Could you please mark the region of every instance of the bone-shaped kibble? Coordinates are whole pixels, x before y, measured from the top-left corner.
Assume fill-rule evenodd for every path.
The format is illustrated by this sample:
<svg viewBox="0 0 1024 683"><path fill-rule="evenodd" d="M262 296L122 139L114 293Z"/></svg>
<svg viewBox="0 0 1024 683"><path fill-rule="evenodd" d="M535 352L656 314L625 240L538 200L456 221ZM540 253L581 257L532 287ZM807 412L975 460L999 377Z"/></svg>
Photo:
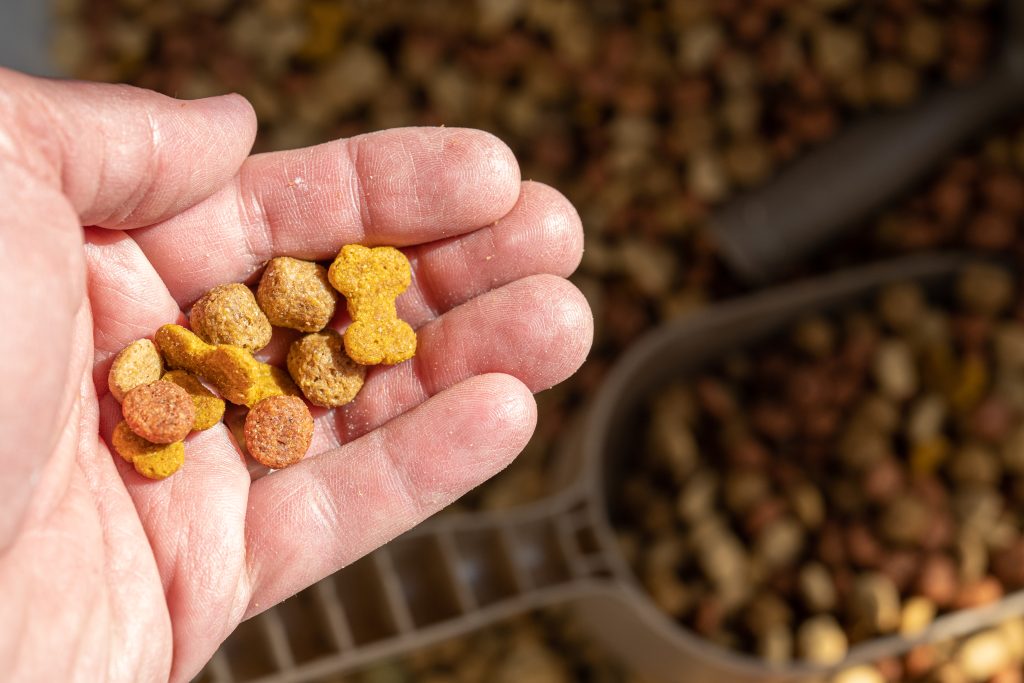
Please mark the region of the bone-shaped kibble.
<svg viewBox="0 0 1024 683"><path fill-rule="evenodd" d="M156 333L155 340L169 368L186 370L206 380L229 402L251 407L264 398L280 395L299 396L298 389L284 370L258 361L244 348L224 344L214 345L208 344L190 331L178 325L169 324L161 327Z"/></svg>
<svg viewBox="0 0 1024 683"><path fill-rule="evenodd" d="M398 318L395 300L411 283L411 268L405 256L393 247L368 248L360 245L346 245L341 251L331 266L328 275L330 283L345 296L352 321L344 336L345 350L351 359L362 365L395 364L411 358L416 352L416 334L408 323Z"/></svg>

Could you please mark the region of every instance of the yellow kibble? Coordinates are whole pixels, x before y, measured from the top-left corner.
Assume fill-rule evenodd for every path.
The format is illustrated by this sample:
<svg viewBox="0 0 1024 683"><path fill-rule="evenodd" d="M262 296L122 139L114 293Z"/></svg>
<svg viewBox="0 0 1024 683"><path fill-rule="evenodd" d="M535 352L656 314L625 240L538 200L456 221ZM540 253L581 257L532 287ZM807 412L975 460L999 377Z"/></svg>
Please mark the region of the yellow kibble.
<svg viewBox="0 0 1024 683"><path fill-rule="evenodd" d="M346 297L348 309L353 321L344 335L345 350L351 359L363 365L394 364L407 360L415 354L417 340L415 333L409 324L398 318L395 300L411 284L411 267L404 254L392 247L369 248L359 245L345 245L330 268L328 276L331 284Z"/></svg>
<svg viewBox="0 0 1024 683"><path fill-rule="evenodd" d="M172 370L163 375L162 380L173 382L186 391L192 399L195 409L195 417L192 427L193 431L202 431L210 428L222 420L225 409L225 402L216 396L200 382L198 378L183 370Z"/></svg>
<svg viewBox="0 0 1024 683"><path fill-rule="evenodd" d="M184 464L184 444L180 441L169 444L154 444L135 434L123 420L115 427L112 438L113 449L125 460L132 463L138 473L150 479L163 479L175 473Z"/></svg>
<svg viewBox="0 0 1024 683"><path fill-rule="evenodd" d="M195 334L178 325L164 325L157 331L156 342L164 354L168 366L174 369L184 369L208 381L224 399L232 403L251 407L264 398L279 395L298 395L299 391L286 372L279 368L257 361L246 349L226 344L212 345L204 342Z"/></svg>

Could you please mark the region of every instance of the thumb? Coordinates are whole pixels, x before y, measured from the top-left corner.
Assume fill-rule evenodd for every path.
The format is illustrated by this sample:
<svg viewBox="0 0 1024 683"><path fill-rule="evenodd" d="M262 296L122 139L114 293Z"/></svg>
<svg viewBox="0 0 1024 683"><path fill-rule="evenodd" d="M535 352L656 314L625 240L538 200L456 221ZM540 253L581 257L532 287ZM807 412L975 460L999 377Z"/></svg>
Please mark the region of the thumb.
<svg viewBox="0 0 1024 683"><path fill-rule="evenodd" d="M205 199L231 180L251 149L257 127L252 107L238 94L191 101L178 100L131 86L39 79L0 68L0 157L6 150L17 163L66 196L82 224L125 229L162 221Z"/></svg>
<svg viewBox="0 0 1024 683"><path fill-rule="evenodd" d="M83 328L85 281L81 224L128 228L159 222L197 203L229 183L248 154L256 130L252 108L238 95L185 102L130 87L37 79L0 68L0 299L3 303L4 327L0 344L0 553L14 540L45 468L76 418L75 404L83 371L91 364L88 329Z"/></svg>

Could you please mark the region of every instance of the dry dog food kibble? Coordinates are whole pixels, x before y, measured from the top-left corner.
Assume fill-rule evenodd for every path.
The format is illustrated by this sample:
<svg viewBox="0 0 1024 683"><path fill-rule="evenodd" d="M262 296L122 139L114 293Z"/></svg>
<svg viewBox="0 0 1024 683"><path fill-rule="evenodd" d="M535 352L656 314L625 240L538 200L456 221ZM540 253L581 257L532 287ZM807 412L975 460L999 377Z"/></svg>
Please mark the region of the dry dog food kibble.
<svg viewBox="0 0 1024 683"><path fill-rule="evenodd" d="M276 470L302 460L312 440L313 418L299 391L313 404L330 409L351 402L364 385L366 365L401 362L414 355L417 338L410 325L398 318L395 298L411 284L411 268L405 256L395 248L350 245L343 248L329 271L315 263L289 257L276 257L268 265L255 295L242 283L215 286L192 307L191 330L171 323L158 328L154 341L138 340L117 355L108 376L111 393L122 403L123 422L114 430L114 448L145 476L157 479L168 476L182 466L184 455L183 439L193 430L206 430L225 418L226 401L249 409L239 441L252 458ZM292 344L287 357L287 370L258 361L252 353L266 346L272 335L272 324L310 332ZM324 328L334 315L338 298L335 288L347 296L352 322L344 337Z"/></svg>
<svg viewBox="0 0 1024 683"><path fill-rule="evenodd" d="M166 373L161 379L175 384L185 390L191 398L195 409L195 418L191 428L195 431L201 431L211 428L222 419L225 409L225 402L216 396L208 389L193 375L183 370L173 370Z"/></svg>
<svg viewBox="0 0 1024 683"><path fill-rule="evenodd" d="M148 339L140 339L133 342L120 351L115 358L108 374L108 386L111 393L118 402L122 401L126 393L135 387L153 382L159 379L163 368L161 357L154 343Z"/></svg>
<svg viewBox="0 0 1024 683"><path fill-rule="evenodd" d="M256 299L269 320L274 325L306 332L316 332L322 330L333 317L337 302L337 294L328 281L327 271L322 265L290 257L277 257L270 261L262 277L256 293Z"/></svg>
<svg viewBox="0 0 1024 683"><path fill-rule="evenodd" d="M298 389L282 369L257 361L247 350L227 344L209 345L190 331L178 325L163 325L157 332L156 341L169 367L187 370L210 382L223 398L230 402L251 407L264 398L276 395L298 395Z"/></svg>
<svg viewBox="0 0 1024 683"><path fill-rule="evenodd" d="M311 403L326 408L342 406L352 401L363 385L367 368L351 360L346 353L341 335L332 329L305 335L291 344L287 359L287 367L293 379Z"/></svg>
<svg viewBox="0 0 1024 683"><path fill-rule="evenodd" d="M241 347L253 352L258 351L269 343L272 332L271 324L257 303L253 294L246 285L236 283L214 287L195 303L191 311L190 320L193 331L203 340L211 344L228 344Z"/></svg>
<svg viewBox="0 0 1024 683"><path fill-rule="evenodd" d="M274 396L262 400L253 407L246 418L244 429L245 441L251 456L260 463L273 469L279 469L293 464L302 459L308 449L312 439L314 424L313 419L305 403L300 398L288 396Z"/></svg>
<svg viewBox="0 0 1024 683"><path fill-rule="evenodd" d="M134 388L125 395L122 407L124 419L135 433L149 442L160 444L167 444L182 440L191 431L195 418L195 408L191 398L185 390L174 383L158 381Z"/></svg>
<svg viewBox="0 0 1024 683"><path fill-rule="evenodd" d="M176 472L184 464L184 444L180 441L169 444L153 444L134 433L126 421L122 421L114 429L112 443L115 450L123 459L132 463L138 473L150 479L163 479Z"/></svg>
<svg viewBox="0 0 1024 683"><path fill-rule="evenodd" d="M398 318L395 300L411 283L411 268L405 256L393 247L368 248L360 245L346 245L341 251L329 269L329 282L346 297L348 309L353 321L344 335L344 344L349 357L362 365L395 364L413 357L416 349L416 335L409 324Z"/></svg>

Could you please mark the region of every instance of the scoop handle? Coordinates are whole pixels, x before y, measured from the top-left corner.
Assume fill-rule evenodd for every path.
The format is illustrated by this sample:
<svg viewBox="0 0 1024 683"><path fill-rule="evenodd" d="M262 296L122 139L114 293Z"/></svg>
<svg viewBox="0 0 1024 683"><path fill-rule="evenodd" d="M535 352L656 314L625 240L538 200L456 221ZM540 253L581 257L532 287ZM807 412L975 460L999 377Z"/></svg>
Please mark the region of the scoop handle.
<svg viewBox="0 0 1024 683"><path fill-rule="evenodd" d="M302 680L315 672L351 670L386 657L406 653L483 627L487 624L540 608L588 601L597 591L614 592L604 544L594 533L594 509L578 484L548 498L515 510L441 515L408 532L313 587L333 653L316 661L302 662L294 653L288 625L279 607L256 616L265 631L275 663L289 678L268 677L263 683ZM227 676L227 665L222 656L210 666Z"/></svg>
<svg viewBox="0 0 1024 683"><path fill-rule="evenodd" d="M847 129L831 142L798 161L771 183L730 203L712 219L711 227L724 257L735 273L750 283L764 283L784 273L787 268L836 237L908 187L974 133L1024 101L1024 89L1019 68L1008 63L975 84L938 91L914 107L871 117Z"/></svg>

